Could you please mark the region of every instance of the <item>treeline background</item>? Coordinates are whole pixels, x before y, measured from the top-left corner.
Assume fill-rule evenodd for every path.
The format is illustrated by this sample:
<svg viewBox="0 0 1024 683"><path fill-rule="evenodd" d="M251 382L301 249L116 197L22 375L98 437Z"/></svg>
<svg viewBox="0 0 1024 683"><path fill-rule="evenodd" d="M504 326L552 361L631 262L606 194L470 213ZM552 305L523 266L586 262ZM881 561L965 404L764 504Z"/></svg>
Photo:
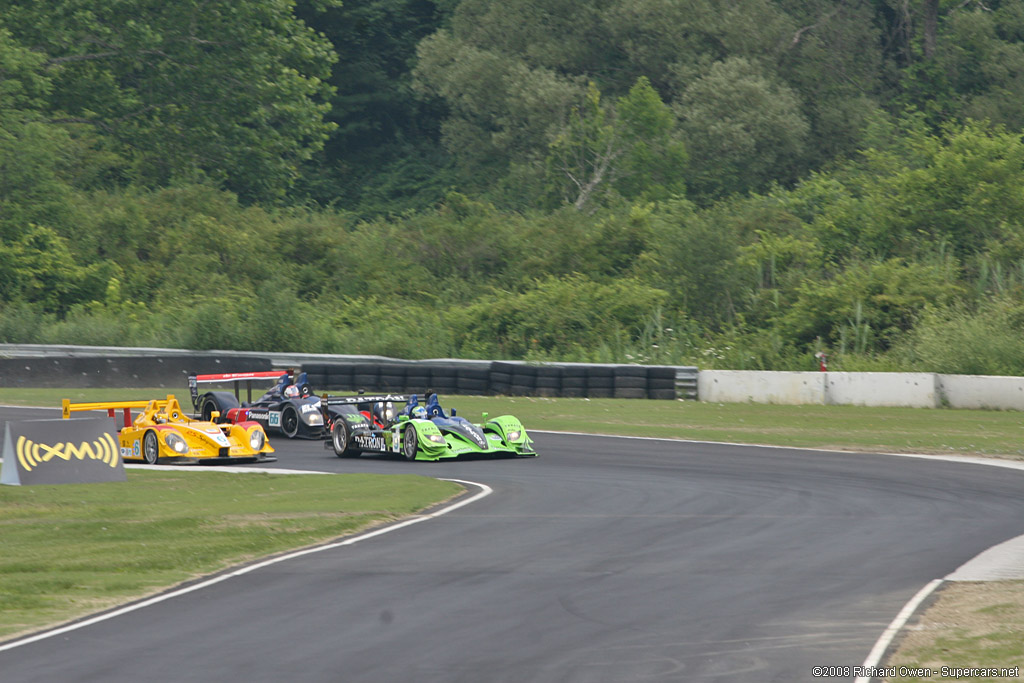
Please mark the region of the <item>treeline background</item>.
<svg viewBox="0 0 1024 683"><path fill-rule="evenodd" d="M92 0L0 0L0 341L475 358L678 364L744 369L813 369L821 351L834 369L1024 375L1024 4L1017 0L361 0Z"/></svg>

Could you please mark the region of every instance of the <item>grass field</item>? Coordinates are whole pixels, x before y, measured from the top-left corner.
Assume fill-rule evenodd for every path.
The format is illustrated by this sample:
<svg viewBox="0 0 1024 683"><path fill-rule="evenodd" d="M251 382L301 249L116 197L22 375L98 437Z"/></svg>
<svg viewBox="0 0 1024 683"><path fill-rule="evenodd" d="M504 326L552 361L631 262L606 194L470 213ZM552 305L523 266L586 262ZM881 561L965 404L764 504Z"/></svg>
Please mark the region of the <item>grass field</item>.
<svg viewBox="0 0 1024 683"><path fill-rule="evenodd" d="M0 638L99 609L237 562L350 532L362 526L408 514L454 492L450 485L435 488L424 478L331 476L205 475L184 482L164 479L165 475L130 471L128 484L57 487L0 487ZM521 418L527 429L627 435L875 452L965 455L1024 460L1024 412L880 408L841 406L787 406L639 400L514 398L442 396L443 405L474 421L485 411L493 415L511 413ZM1018 667L1024 673L1024 581L947 585L917 623L910 628L885 666L933 667L937 673L928 679L895 675L892 681L941 680L940 667ZM0 404L59 407L62 397L77 401L121 400L165 397L167 389L0 389ZM208 550L189 548L190 532L222 539ZM300 488L325 485L319 498ZM149 496L164 498L162 510L151 507ZM46 548L75 548L72 553L47 554ZM255 505L246 511L231 506L242 499ZM963 676L959 681L992 681L991 677ZM140 499L120 493L129 490L148 493ZM213 489L199 494L194 479ZM283 504L269 511L266 506L272 499ZM827 664L858 667L861 662ZM231 504L225 507L225 491L230 491ZM378 492L362 500L359 492ZM187 400L187 391L178 391L179 399Z"/></svg>
<svg viewBox="0 0 1024 683"><path fill-rule="evenodd" d="M413 475L362 475L236 474L191 468L179 472L127 470L127 482L50 486L0 486L0 639L103 609L242 562L325 541L408 515L461 492L458 484Z"/></svg>

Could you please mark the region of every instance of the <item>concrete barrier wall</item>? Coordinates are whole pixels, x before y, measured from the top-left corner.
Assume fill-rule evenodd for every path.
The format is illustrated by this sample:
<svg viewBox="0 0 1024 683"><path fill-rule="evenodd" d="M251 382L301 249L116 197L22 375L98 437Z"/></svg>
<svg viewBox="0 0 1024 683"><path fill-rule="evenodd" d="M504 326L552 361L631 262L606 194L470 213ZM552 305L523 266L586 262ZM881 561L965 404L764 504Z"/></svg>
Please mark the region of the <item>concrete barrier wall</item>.
<svg viewBox="0 0 1024 683"><path fill-rule="evenodd" d="M953 408L976 409L999 409L1024 410L1024 378L1007 376L949 375L940 375L936 376L941 403Z"/></svg>
<svg viewBox="0 0 1024 683"><path fill-rule="evenodd" d="M816 372L742 371L716 370L701 370L698 375L698 400L713 402L747 402L791 405L810 404L821 404L824 400L824 373Z"/></svg>
<svg viewBox="0 0 1024 683"><path fill-rule="evenodd" d="M828 372L819 374L826 375L824 401L828 405L847 405L936 408L940 405L939 395L936 387L936 376L931 373L894 373L872 372L855 373Z"/></svg>

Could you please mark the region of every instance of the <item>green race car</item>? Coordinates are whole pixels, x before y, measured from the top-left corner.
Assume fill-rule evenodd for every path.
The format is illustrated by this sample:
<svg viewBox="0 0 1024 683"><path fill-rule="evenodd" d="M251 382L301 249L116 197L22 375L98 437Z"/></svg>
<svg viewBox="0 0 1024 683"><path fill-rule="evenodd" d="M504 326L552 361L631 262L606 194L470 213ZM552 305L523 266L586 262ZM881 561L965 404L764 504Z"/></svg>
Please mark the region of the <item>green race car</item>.
<svg viewBox="0 0 1024 683"><path fill-rule="evenodd" d="M397 453L409 460L437 460L453 458L514 457L533 457L537 455L530 439L518 418L508 415L488 419L485 412L482 424L476 424L456 415L454 409L449 416L440 406L436 394L428 394L426 406L419 404L416 394L408 396L377 396L325 397L322 405L333 413L329 438L324 447L333 450L338 457L355 457L365 453ZM397 402L406 402L405 408L396 413L393 406Z"/></svg>

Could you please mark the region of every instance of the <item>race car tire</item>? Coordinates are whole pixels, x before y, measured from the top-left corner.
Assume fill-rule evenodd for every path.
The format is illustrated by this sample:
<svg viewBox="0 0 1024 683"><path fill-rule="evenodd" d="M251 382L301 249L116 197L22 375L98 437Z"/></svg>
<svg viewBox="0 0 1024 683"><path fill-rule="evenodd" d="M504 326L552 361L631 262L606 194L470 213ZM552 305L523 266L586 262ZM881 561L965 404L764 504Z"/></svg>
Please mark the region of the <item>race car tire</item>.
<svg viewBox="0 0 1024 683"><path fill-rule="evenodd" d="M217 403L213 398L208 397L203 402L200 411L200 417L202 421L212 421L212 412L221 410Z"/></svg>
<svg viewBox="0 0 1024 683"><path fill-rule="evenodd" d="M291 404L287 404L282 408L280 420L280 428L282 433L289 439L296 437L298 433L300 420L297 409Z"/></svg>
<svg viewBox="0 0 1024 683"><path fill-rule="evenodd" d="M342 418L334 423L331 435L333 449L337 457L341 458L346 457L355 457L360 453L349 448L350 432L348 425Z"/></svg>
<svg viewBox="0 0 1024 683"><path fill-rule="evenodd" d="M411 424L406 426L403 435L402 448L404 456L408 460L415 460L418 449L418 436L414 425Z"/></svg>
<svg viewBox="0 0 1024 683"><path fill-rule="evenodd" d="M234 395L229 392L213 391L205 394L201 397L199 408L199 414L202 420L207 421L211 421L212 411L217 411L221 413L221 418L220 422L225 422L227 413L231 409L240 407L238 401Z"/></svg>
<svg viewBox="0 0 1024 683"><path fill-rule="evenodd" d="M146 432L143 438L143 444L142 453L145 464L152 465L157 464L159 457L159 437L155 431L150 430Z"/></svg>

